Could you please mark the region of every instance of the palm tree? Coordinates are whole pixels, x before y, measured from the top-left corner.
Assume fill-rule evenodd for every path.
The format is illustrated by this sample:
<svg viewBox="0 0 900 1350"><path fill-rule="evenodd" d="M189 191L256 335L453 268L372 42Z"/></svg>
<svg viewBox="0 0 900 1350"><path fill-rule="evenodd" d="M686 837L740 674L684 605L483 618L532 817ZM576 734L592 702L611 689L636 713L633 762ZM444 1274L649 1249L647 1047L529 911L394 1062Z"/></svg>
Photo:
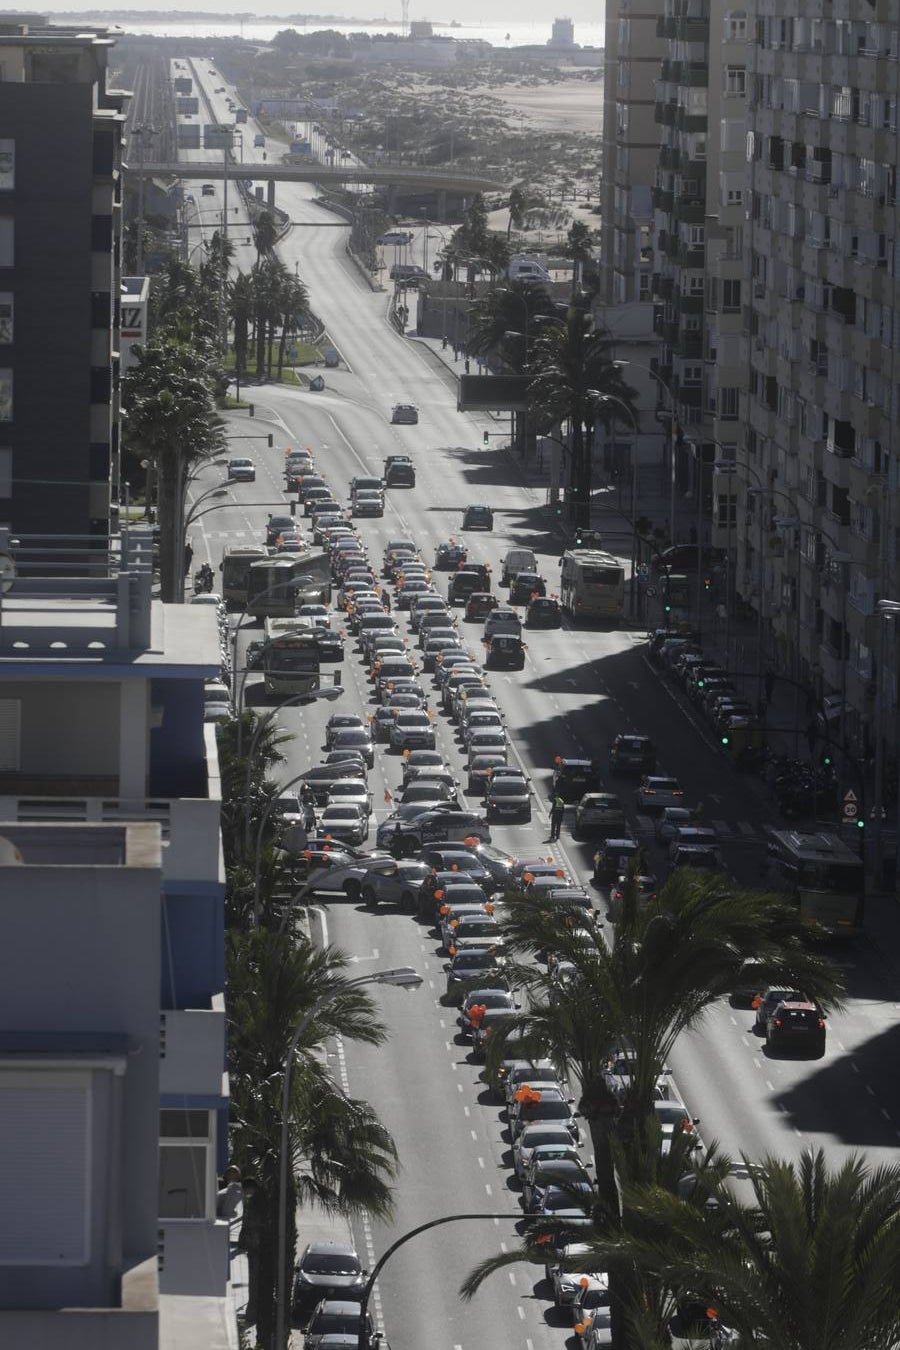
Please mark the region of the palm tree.
<svg viewBox="0 0 900 1350"><path fill-rule="evenodd" d="M524 961L510 972L514 984L521 983L528 993L527 1010L514 1015L492 1043L489 1059L501 1058L505 1036L521 1033L576 1081L580 1092L579 1109L588 1124L596 1163L597 1203L606 1228L619 1232L625 1222L620 1199L621 1179L655 1179L660 1143L653 1105L656 1085L679 1034L696 1025L711 1005L737 988L750 969L762 987L784 980L806 990L825 1005L837 1006L841 987L833 966L809 947L809 929L782 896L736 889L728 878L678 870L651 904L639 905L636 874L630 875L611 945L577 908L518 893L505 898L503 928L507 947L514 957L536 957L540 952L570 963L576 973L562 991L549 971ZM614 1049L626 1049L634 1058L624 1092L613 1092L606 1069ZM617 1322L638 1297L629 1272L621 1270L613 1303ZM489 1263L471 1277L473 1289L494 1265ZM519 1250L519 1259L530 1258L527 1248Z"/></svg>
<svg viewBox="0 0 900 1350"><path fill-rule="evenodd" d="M256 250L256 265L259 266L263 259L271 254L278 239L279 233L277 223L271 212L263 210L253 225L253 237Z"/></svg>
<svg viewBox="0 0 900 1350"><path fill-rule="evenodd" d="M512 281L505 287L494 288L471 308L468 323L467 351L475 355L494 359L505 369L521 375L526 372L541 323L555 317L555 303L542 285L524 281ZM521 452L525 451L524 435L525 419L516 413L514 438Z"/></svg>
<svg viewBox="0 0 900 1350"><path fill-rule="evenodd" d="M139 451L157 465L160 538L161 591L164 602L183 601L185 498L191 467L224 447L223 423L216 410L215 395L218 368L201 344L162 337L137 350L137 364L126 375L123 388L124 425L129 451Z"/></svg>
<svg viewBox="0 0 900 1350"><path fill-rule="evenodd" d="M521 229L524 222L527 208L527 198L522 185L515 185L510 189L508 204L509 217L507 231L507 240L509 240L513 226L517 229Z"/></svg>
<svg viewBox="0 0 900 1350"><path fill-rule="evenodd" d="M738 1331L741 1345L764 1346L769 1350L882 1350L900 1341L900 1299L896 1282L900 1263L900 1165L873 1167L854 1154L830 1172L822 1150L805 1152L798 1163L767 1157L757 1163L744 1160L754 1199L743 1203L727 1175L717 1178L710 1190L714 1205L689 1203L683 1197L646 1184L627 1187L626 1200L641 1228L613 1242L598 1241L592 1259L623 1256L648 1275L678 1292L681 1298L714 1307L722 1323Z"/></svg>
<svg viewBox="0 0 900 1350"><path fill-rule="evenodd" d="M612 417L605 399L615 399L620 411L623 403L637 423L633 404L635 392L624 380L613 355L613 341L604 334L594 331L592 316L581 308L571 307L563 325L546 326L539 333L529 367L531 378L529 397L539 417L556 424L569 423L571 459L569 486L573 523L580 527L590 527L592 480L592 444L594 427L599 422L609 424Z"/></svg>
<svg viewBox="0 0 900 1350"><path fill-rule="evenodd" d="M249 341L249 333L254 307L253 282L248 274L238 273L229 287L229 308L233 331L233 340L235 359L235 374L236 394L239 400L241 379L246 370Z"/></svg>
<svg viewBox="0 0 900 1350"><path fill-rule="evenodd" d="M726 875L706 875L678 869L650 904L638 905L636 877L630 877L611 946L598 928L584 926L584 914L528 895L512 895L504 912L503 930L511 954L532 957L544 951L573 964L578 975L561 999L554 978L538 965L522 964L513 975L529 990L529 1008L510 1020L509 1030L518 1028L542 1043L561 1068L575 1076L581 1092L580 1109L591 1130L601 1197L614 1209L617 1186L611 1164L611 1134L638 1150L645 1149L657 1082L680 1034L695 1025L707 1010L747 978L749 963L761 987L784 980L832 1008L838 1004L842 987L832 964L810 947L809 928L781 895L737 889ZM611 1097L604 1070L613 1048L625 1046L634 1054L633 1070L623 1097Z"/></svg>
<svg viewBox="0 0 900 1350"><path fill-rule="evenodd" d="M396 1169L396 1150L387 1131L366 1103L346 1097L331 1078L320 1057L325 1039L337 1035L374 1045L382 1044L386 1033L365 990L347 987L347 960L333 948L317 949L309 943L259 929L247 934L229 933L227 948L230 1035L229 1062L232 1090L232 1154L245 1175L254 1175L260 1187L257 1238L248 1254L254 1264L258 1342L272 1345L277 1262L277 1227L281 1121L281 1092L286 1058L295 1030L312 1007L316 1009L296 1049L290 1101L288 1227L289 1270L293 1265L296 1237L294 1217L298 1198L314 1200L332 1213L389 1216L391 1208L390 1182Z"/></svg>
<svg viewBox="0 0 900 1350"><path fill-rule="evenodd" d="M592 258L591 231L585 222L576 220L568 230L566 251L573 260L572 293L574 297L578 289L579 275L583 270L584 264L590 262Z"/></svg>
<svg viewBox="0 0 900 1350"><path fill-rule="evenodd" d="M296 275L292 275L286 270L283 279L279 299L281 314L281 330L278 347L277 379L282 380L286 342L289 333L296 333L302 318L309 313L309 300L307 288Z"/></svg>

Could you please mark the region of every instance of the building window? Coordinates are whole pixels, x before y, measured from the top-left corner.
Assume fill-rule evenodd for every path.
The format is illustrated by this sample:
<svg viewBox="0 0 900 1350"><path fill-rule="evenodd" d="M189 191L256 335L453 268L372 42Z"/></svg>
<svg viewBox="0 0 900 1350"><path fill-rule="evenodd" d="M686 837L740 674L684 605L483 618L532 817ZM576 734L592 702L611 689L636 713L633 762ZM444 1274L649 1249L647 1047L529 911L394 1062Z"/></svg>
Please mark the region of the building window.
<svg viewBox="0 0 900 1350"><path fill-rule="evenodd" d="M12 268L15 262L14 253L14 219L10 216L0 216L0 267Z"/></svg>
<svg viewBox="0 0 900 1350"><path fill-rule="evenodd" d="M0 368L0 422L11 422L13 418L13 373L11 368Z"/></svg>
<svg viewBox="0 0 900 1350"><path fill-rule="evenodd" d="M739 96L743 97L746 93L746 68L742 66L727 66L725 74L725 91L727 95Z"/></svg>
<svg viewBox="0 0 900 1350"><path fill-rule="evenodd" d="M702 377L702 367L698 365L687 365L683 367L682 383L686 385L700 385Z"/></svg>
<svg viewBox="0 0 900 1350"><path fill-rule="evenodd" d="M15 141L11 139L0 139L0 191L12 191L15 186Z"/></svg>
<svg viewBox="0 0 900 1350"><path fill-rule="evenodd" d="M723 300L722 307L724 312L739 312L741 307L741 279L723 279L722 284L722 296Z"/></svg>
<svg viewBox="0 0 900 1350"><path fill-rule="evenodd" d="M724 420L736 420L739 412L739 389L736 387L720 388L718 395L718 416Z"/></svg>
<svg viewBox="0 0 900 1350"><path fill-rule="evenodd" d="M13 292L0 292L0 344L11 344L14 340L14 327L13 323L14 305Z"/></svg>
<svg viewBox="0 0 900 1350"><path fill-rule="evenodd" d="M214 1127L212 1113L197 1109L177 1110L163 1109L160 1113L160 1154L158 1211L160 1219L203 1219L212 1217L214 1208L215 1180Z"/></svg>

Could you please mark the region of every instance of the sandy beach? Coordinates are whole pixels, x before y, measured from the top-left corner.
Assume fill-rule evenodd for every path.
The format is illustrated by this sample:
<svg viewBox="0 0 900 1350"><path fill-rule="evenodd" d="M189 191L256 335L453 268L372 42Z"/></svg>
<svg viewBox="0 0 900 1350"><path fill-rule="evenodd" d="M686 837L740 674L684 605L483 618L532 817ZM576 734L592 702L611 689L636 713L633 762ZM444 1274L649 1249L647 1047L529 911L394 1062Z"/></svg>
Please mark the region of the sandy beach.
<svg viewBox="0 0 900 1350"><path fill-rule="evenodd" d="M507 105L511 117L523 118L533 127L549 131L565 130L600 135L602 119L603 85L601 80L564 79L551 84L502 84L495 87L484 86L468 91L474 96L480 95L494 98Z"/></svg>

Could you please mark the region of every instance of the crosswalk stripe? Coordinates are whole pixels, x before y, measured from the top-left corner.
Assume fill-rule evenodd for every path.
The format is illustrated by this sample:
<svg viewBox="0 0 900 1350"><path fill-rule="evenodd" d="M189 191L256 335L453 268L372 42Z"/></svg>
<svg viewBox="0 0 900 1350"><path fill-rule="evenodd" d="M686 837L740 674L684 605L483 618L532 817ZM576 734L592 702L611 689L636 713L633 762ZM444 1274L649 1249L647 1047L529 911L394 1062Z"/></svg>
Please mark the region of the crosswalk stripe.
<svg viewBox="0 0 900 1350"><path fill-rule="evenodd" d="M757 829L750 822L743 820L737 822L737 828L740 833L747 836L757 837Z"/></svg>
<svg viewBox="0 0 900 1350"><path fill-rule="evenodd" d="M720 819L710 821L711 826L719 836L729 833L729 824L727 821Z"/></svg>

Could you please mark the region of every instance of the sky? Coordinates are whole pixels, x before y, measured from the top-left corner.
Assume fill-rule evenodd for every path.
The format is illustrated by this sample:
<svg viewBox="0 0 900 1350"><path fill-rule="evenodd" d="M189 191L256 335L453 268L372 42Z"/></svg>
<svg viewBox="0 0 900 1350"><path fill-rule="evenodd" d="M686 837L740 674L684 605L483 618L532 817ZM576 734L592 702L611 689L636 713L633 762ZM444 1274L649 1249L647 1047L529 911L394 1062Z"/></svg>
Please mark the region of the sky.
<svg viewBox="0 0 900 1350"><path fill-rule="evenodd" d="M591 24L602 22L602 5L596 0L562 0L550 7L538 0L492 0L488 6L481 0L410 0L410 17L445 24L454 19L462 23L494 24L502 22L550 25L553 17L565 17ZM199 12L231 16L243 11L246 17L311 13L334 13L334 18L400 21L400 0L338 0L333 10L326 0L304 6L293 0L256 0L253 10L238 1L237 7L212 0L183 0L179 4L168 0L124 0L122 12L154 10L162 13ZM72 12L84 15L92 11L85 0L53 0L52 13ZM33 3L15 6L16 12L50 13L52 7ZM114 12L108 0L97 0L96 9L109 18Z"/></svg>

